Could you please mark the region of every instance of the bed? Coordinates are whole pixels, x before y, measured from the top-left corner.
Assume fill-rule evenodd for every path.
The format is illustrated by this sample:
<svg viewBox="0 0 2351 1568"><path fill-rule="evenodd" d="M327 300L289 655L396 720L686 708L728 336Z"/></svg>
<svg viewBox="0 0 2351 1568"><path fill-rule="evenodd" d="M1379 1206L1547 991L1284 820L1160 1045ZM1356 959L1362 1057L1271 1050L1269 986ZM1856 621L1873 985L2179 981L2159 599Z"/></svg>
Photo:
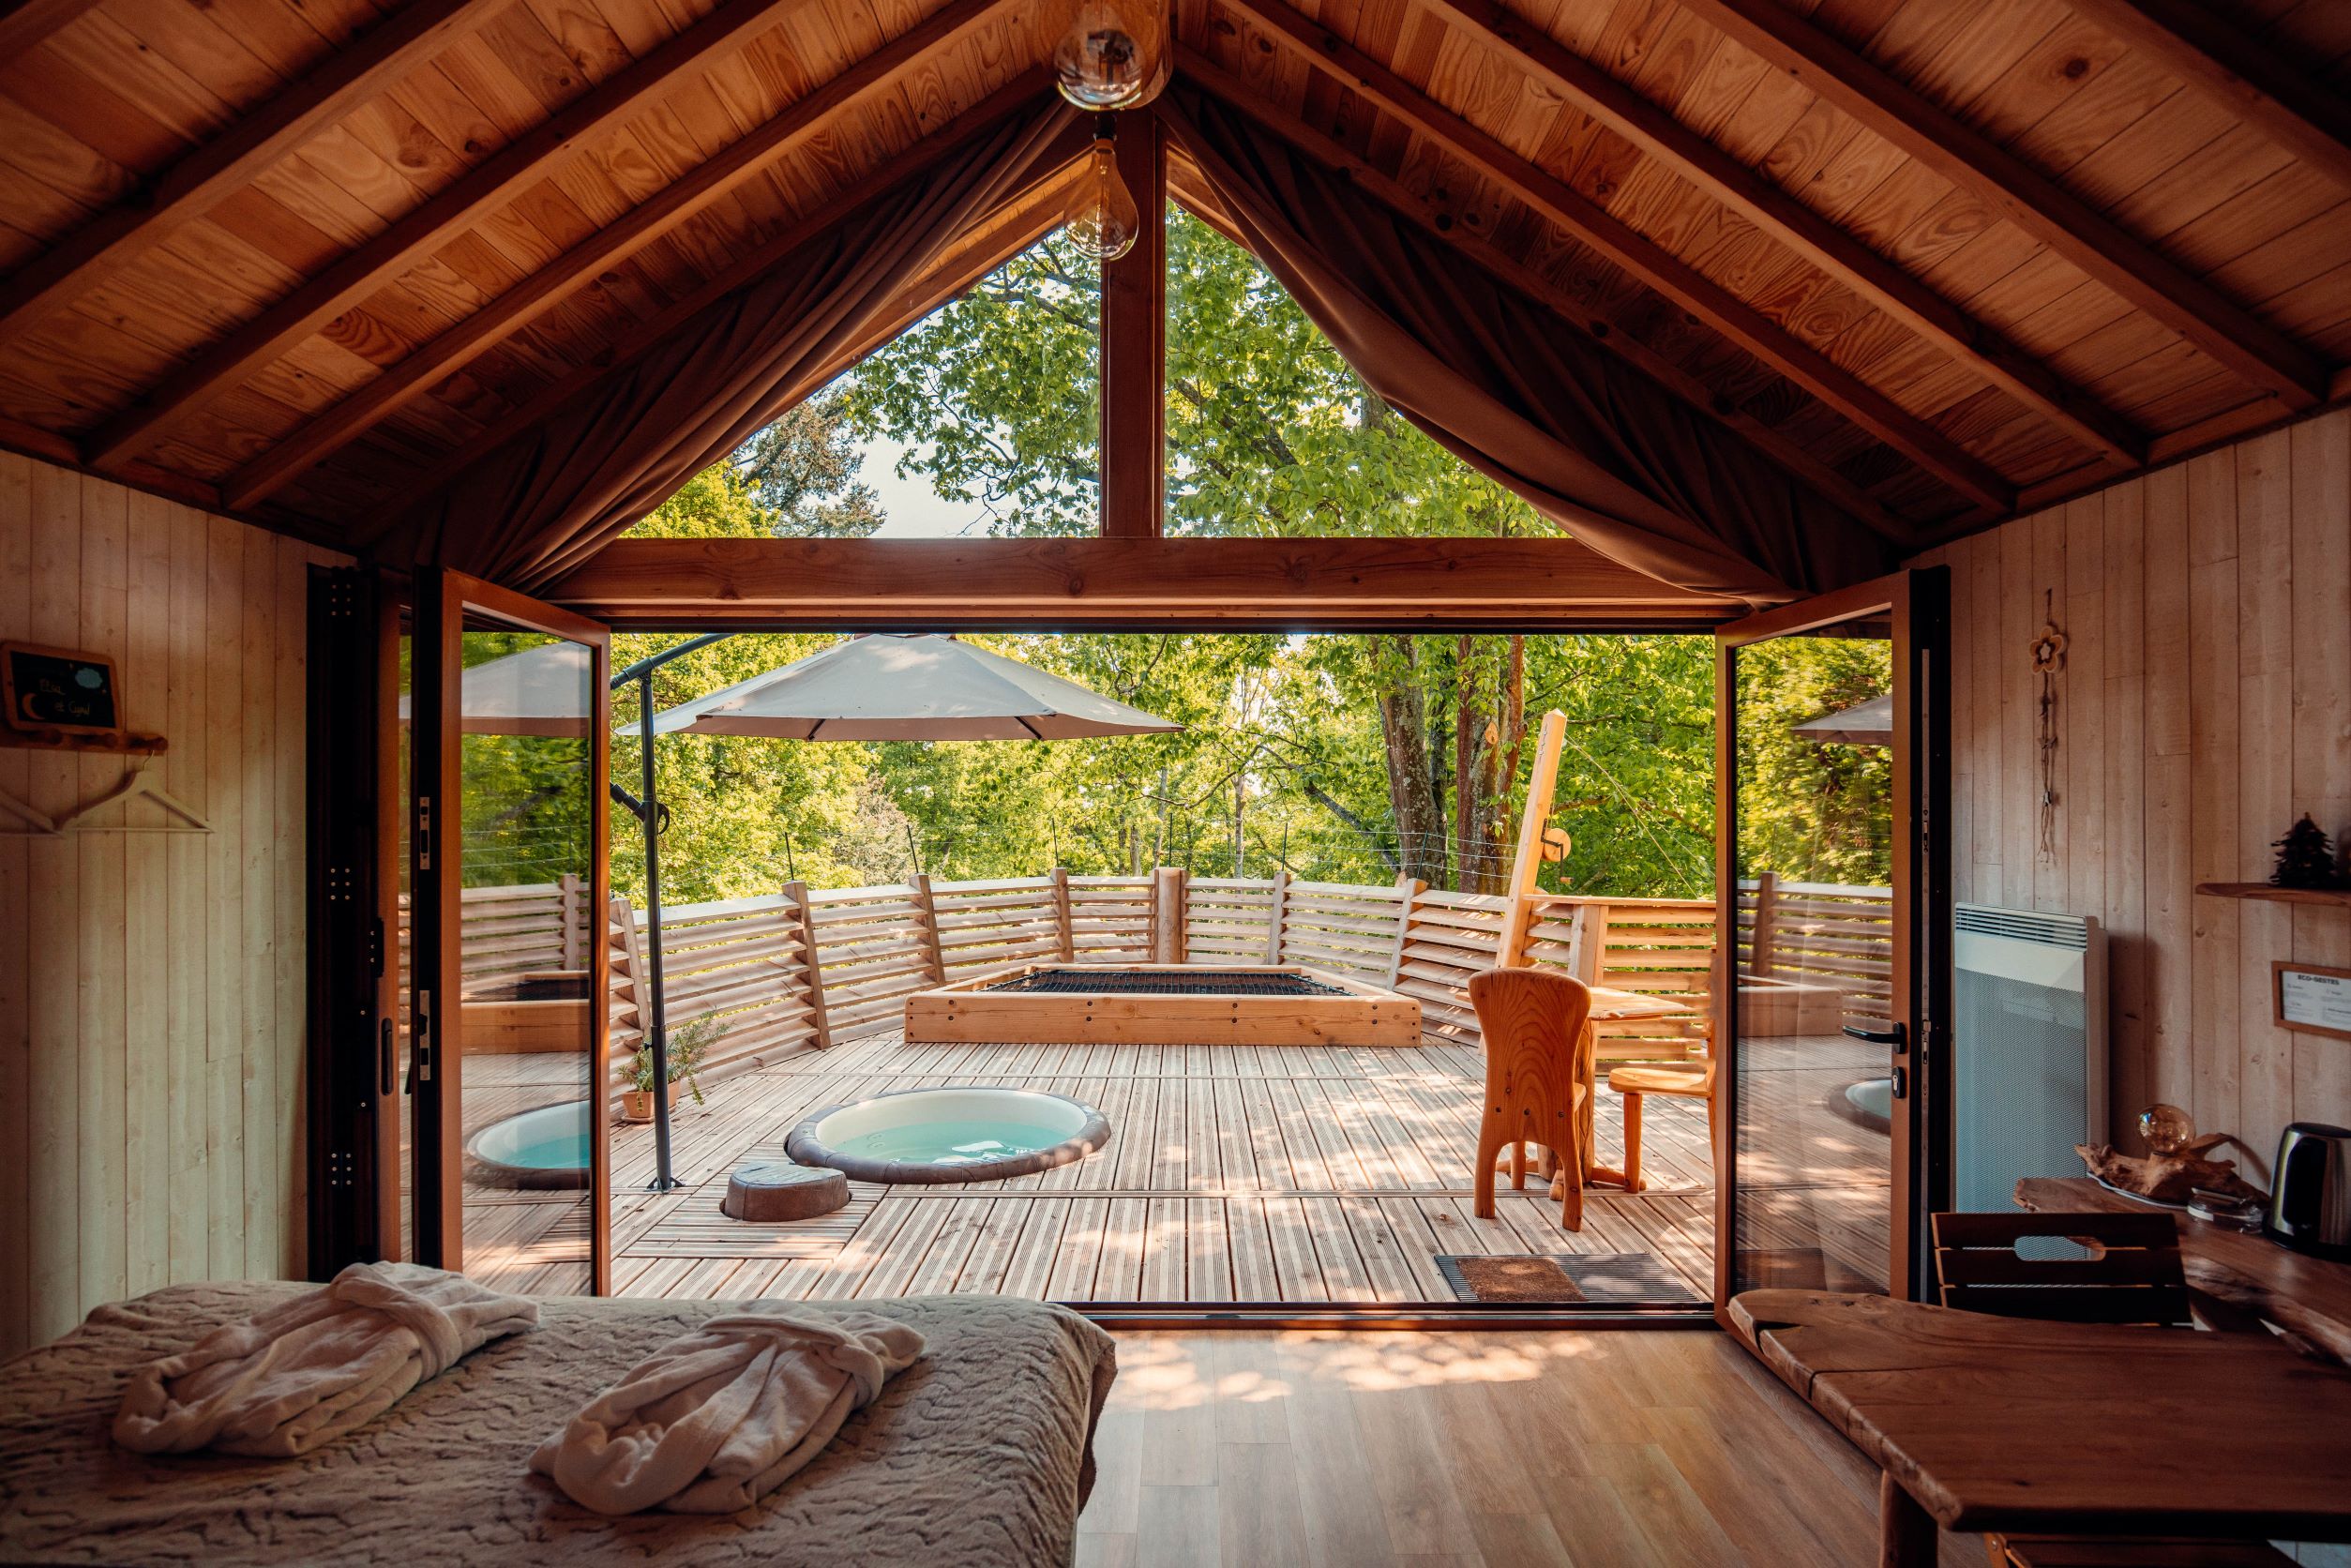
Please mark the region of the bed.
<svg viewBox="0 0 2351 1568"><path fill-rule="evenodd" d="M1093 1482L1092 1434L1115 1368L1109 1336L1064 1307L980 1295L862 1302L857 1306L900 1318L927 1335L927 1353L851 1420L821 1456L755 1509L729 1516L641 1515L608 1521L580 1509L523 1467L535 1444L649 1348L741 1303L549 1299L538 1330L489 1344L352 1439L295 1460L138 1456L114 1448L105 1436L128 1370L308 1286L237 1283L174 1287L96 1310L73 1334L0 1366L0 1561L13 1563L205 1564L211 1568L281 1568L329 1561L366 1568L644 1563L790 1568L819 1565L1058 1564L1071 1560L1078 1513Z"/></svg>

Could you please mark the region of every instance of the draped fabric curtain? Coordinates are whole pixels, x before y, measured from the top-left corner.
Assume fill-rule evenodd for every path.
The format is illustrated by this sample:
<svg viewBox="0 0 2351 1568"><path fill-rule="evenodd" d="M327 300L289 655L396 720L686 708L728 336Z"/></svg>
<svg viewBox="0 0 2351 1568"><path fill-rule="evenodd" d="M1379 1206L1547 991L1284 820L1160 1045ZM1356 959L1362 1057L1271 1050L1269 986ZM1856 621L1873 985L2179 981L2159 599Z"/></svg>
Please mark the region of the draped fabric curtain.
<svg viewBox="0 0 2351 1568"><path fill-rule="evenodd" d="M1180 81L1158 103L1164 122L1241 236L1376 392L1439 443L1605 556L1675 585L1767 603L1864 580L1894 568L1897 555L1878 535L1675 397L1446 244L1200 90Z"/></svg>
<svg viewBox="0 0 2351 1568"><path fill-rule="evenodd" d="M472 464L399 519L377 550L380 556L450 565L526 592L536 590L584 560L789 407L818 390L826 371L901 307L903 295L958 236L1047 173L1050 155L1076 113L1050 98L981 133L921 173L888 190L746 286L715 303L659 343L615 369L538 425Z"/></svg>

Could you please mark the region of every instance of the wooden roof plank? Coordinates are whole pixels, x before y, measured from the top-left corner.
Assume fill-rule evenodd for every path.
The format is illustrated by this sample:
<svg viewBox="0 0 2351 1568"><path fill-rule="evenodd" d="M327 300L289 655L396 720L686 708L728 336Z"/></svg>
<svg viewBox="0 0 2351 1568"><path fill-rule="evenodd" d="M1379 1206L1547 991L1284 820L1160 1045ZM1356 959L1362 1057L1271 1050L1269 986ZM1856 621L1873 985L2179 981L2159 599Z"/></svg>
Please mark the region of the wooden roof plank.
<svg viewBox="0 0 2351 1568"><path fill-rule="evenodd" d="M376 236L281 299L99 428L83 445L85 461L103 469L143 451L186 409L243 380L462 231L541 182L583 142L614 125L670 84L741 46L750 36L814 0L732 0L638 62L580 95Z"/></svg>
<svg viewBox="0 0 2351 1568"><path fill-rule="evenodd" d="M2127 422L2064 383L2033 358L1794 195L1768 175L1740 160L1646 96L1563 46L1496 0L1422 0L1425 5L1518 63L1524 69L1814 264L1860 291L1873 304L2034 409L2083 445L2126 465L2144 460L2145 438Z"/></svg>
<svg viewBox="0 0 2351 1568"><path fill-rule="evenodd" d="M1798 339L1735 294L1469 123L1431 100L1337 35L1276 0L1233 0L1235 7L1265 27L1274 38L1343 85L1470 163L1613 262L1765 361L1971 500L2003 513L2012 505L2015 491L2005 478L1827 355Z"/></svg>
<svg viewBox="0 0 2351 1568"><path fill-rule="evenodd" d="M53 33L97 7L100 0L16 0L0 10L0 59L13 59L21 56Z"/></svg>
<svg viewBox="0 0 2351 1568"><path fill-rule="evenodd" d="M2324 397L2328 372L2320 358L2201 279L2184 271L2039 170L1940 108L1845 43L1771 0L1679 0L1740 43L1798 77L1826 100L1986 202L2087 273L2292 408L2307 407Z"/></svg>
<svg viewBox="0 0 2351 1568"><path fill-rule="evenodd" d="M2351 189L2351 105L2327 88L2301 77L2253 39L2238 23L2192 0L2068 0L2073 8L2105 30L2161 63L2167 71L2208 96L2347 189Z"/></svg>
<svg viewBox="0 0 2351 1568"><path fill-rule="evenodd" d="M957 0L644 200L516 286L507 290L248 463L223 485L232 506L246 507L265 498L410 397L460 367L484 347L527 323L575 289L671 230L758 172L761 164L821 133L845 107L898 81L919 62L955 41L1012 0Z"/></svg>

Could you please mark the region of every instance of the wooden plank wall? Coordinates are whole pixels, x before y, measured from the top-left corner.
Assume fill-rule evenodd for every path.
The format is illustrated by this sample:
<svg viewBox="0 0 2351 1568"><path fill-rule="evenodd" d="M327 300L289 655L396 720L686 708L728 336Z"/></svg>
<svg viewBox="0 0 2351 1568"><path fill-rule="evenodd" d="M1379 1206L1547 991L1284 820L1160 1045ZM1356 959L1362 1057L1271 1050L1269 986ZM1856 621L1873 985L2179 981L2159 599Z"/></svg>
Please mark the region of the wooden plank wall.
<svg viewBox="0 0 2351 1568"><path fill-rule="evenodd" d="M2278 1030L2271 1022L2270 961L2282 957L2351 967L2351 912L2193 896L2198 881L2266 881L2277 838L2305 811L2340 841L2351 834L2351 411L2336 411L2131 480L1921 557L1953 567L1956 880L1961 899L2099 916L2111 933L2112 1100L2118 1132L2152 1099L2186 1107L2203 1130L2236 1132L2256 1150L2248 1173L2264 1182L2281 1126L2296 1119L2351 1123L2351 1043ZM2057 686L2057 808L2053 849L2040 845L2037 706L2041 690L2028 648L2050 611L2071 642Z"/></svg>
<svg viewBox="0 0 2351 1568"><path fill-rule="evenodd" d="M0 453L0 637L104 651L115 656L128 723L165 732L171 746L154 764L166 789L210 819L211 837L90 832L58 839L0 838L0 1356L64 1332L95 1304L188 1279L298 1274L304 1229L300 1078L304 1004L304 754L307 565L335 558L301 543L13 454ZM123 758L0 748L0 789L53 815L111 789L124 775ZM132 821L156 823L162 814L141 803ZM122 807L91 821L123 822Z"/></svg>

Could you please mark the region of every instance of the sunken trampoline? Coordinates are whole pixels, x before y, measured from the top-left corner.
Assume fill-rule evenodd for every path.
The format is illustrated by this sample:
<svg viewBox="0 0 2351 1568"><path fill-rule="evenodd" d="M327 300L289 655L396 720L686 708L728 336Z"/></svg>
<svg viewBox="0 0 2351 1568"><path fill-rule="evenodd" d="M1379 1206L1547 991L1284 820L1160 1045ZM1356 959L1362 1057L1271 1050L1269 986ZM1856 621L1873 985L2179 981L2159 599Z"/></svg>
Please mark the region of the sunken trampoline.
<svg viewBox="0 0 2351 1568"><path fill-rule="evenodd" d="M910 1043L994 1043L1193 1045L1417 1046L1421 1035L1421 1004L1409 996L1300 966L1218 968L1153 964L1083 965L1039 963L1001 970L908 997L904 1036Z"/></svg>

